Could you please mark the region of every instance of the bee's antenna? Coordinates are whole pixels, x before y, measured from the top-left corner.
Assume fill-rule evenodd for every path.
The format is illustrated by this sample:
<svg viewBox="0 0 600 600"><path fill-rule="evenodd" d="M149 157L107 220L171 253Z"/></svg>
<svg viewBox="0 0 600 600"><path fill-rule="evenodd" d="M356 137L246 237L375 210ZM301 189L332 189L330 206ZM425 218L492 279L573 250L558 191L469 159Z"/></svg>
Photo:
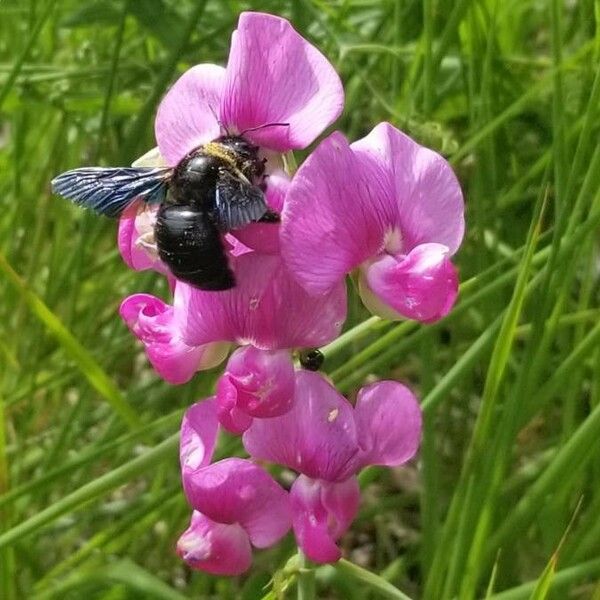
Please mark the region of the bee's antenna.
<svg viewBox="0 0 600 600"><path fill-rule="evenodd" d="M250 132L270 127L280 126L283 127L288 127L291 125L288 123L268 123L270 124L266 124L246 129L238 135L242 136L248 132Z"/></svg>
<svg viewBox="0 0 600 600"><path fill-rule="evenodd" d="M231 135L227 128L219 118L213 106L209 104L209 108L211 112L218 124L221 130L223 130L227 136Z"/></svg>

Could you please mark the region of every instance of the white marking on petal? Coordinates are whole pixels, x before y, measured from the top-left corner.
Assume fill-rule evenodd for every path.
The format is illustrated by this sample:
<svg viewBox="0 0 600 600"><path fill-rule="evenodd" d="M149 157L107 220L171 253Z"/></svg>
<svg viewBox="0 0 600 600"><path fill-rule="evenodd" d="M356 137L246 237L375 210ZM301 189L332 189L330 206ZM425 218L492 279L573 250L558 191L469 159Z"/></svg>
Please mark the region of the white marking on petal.
<svg viewBox="0 0 600 600"><path fill-rule="evenodd" d="M198 535L195 531L185 536L181 537L178 544L179 549L182 553L184 560L189 560L193 562L198 561L203 561L209 558L212 550L212 546L209 532L204 536Z"/></svg>
<svg viewBox="0 0 600 600"><path fill-rule="evenodd" d="M393 255L402 253L403 243L403 237L399 227L395 227L386 231L383 244L385 252Z"/></svg>

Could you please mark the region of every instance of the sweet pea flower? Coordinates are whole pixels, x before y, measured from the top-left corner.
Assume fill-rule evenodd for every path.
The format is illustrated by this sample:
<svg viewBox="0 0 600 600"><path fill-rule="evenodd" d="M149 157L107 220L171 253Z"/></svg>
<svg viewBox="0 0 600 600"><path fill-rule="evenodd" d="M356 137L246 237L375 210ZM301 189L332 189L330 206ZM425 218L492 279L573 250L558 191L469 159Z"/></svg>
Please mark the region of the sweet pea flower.
<svg viewBox="0 0 600 600"><path fill-rule="evenodd" d="M221 363L227 355L229 348L229 343L217 342L193 346L188 344L182 339L179 318L180 313L172 306L168 305L158 298L148 294L135 294L122 301L119 313L130 330L144 344L147 356L157 373L166 381L172 384L182 384L190 380L197 371L211 368Z"/></svg>
<svg viewBox="0 0 600 600"><path fill-rule="evenodd" d="M346 316L346 289L343 281L338 282L323 294L318 296L309 294L295 281L279 255L271 255L254 252L248 252L240 256L231 257L230 264L235 275L236 285L233 289L217 292L207 292L182 283L177 284L175 292L175 311L180 311L181 336L190 346L199 346L214 342L225 341L241 345L251 345L262 350L274 350L322 346L338 336Z"/></svg>
<svg viewBox="0 0 600 600"><path fill-rule="evenodd" d="M299 370L296 374L296 399L291 409L282 416L268 419L255 419L243 435L243 443L250 456L257 460L265 460L289 467L300 474L292 486L290 493L293 527L298 545L309 559L319 563L336 561L342 556L336 542L347 530L357 513L359 502L359 490L356 474L367 465L398 466L411 459L418 449L421 432L421 412L415 397L404 385L393 381L383 381L361 388L354 408L321 374Z"/></svg>
<svg viewBox="0 0 600 600"><path fill-rule="evenodd" d="M191 150L222 135L224 129L231 134L246 132L243 136L263 149L279 152L305 148L341 114L344 98L342 84L332 65L318 50L299 35L287 20L269 14L246 12L240 14L237 30L233 32L227 68L209 64L196 65L184 73L171 88L160 104L155 123L155 133L160 153L168 165L174 166Z"/></svg>
<svg viewBox="0 0 600 600"><path fill-rule="evenodd" d="M283 212L281 243L284 260L301 285L311 293L322 293L355 269L359 268L359 290L364 303L374 313L389 319L409 318L425 322L434 322L448 314L459 292L457 272L450 259L460 245L464 231L464 204L460 186L450 166L440 155L420 145L388 123L381 123L362 140L349 144L342 134L336 132L323 141L298 170L288 191Z"/></svg>
<svg viewBox="0 0 600 600"><path fill-rule="evenodd" d="M167 266L163 264L159 257L154 236L154 226L156 222L158 207L146 205L142 202L135 202L125 210L120 217L119 222L117 242L120 253L124 261L131 269L139 271L153 269L170 277L170 272Z"/></svg>
<svg viewBox="0 0 600 600"><path fill-rule="evenodd" d="M263 469L250 461L238 458L229 458L211 464L218 431L216 408L214 399L209 399L190 406L184 417L181 430L180 457L183 485L187 498L194 510L189 528L181 536L177 544L177 552L192 568L219 575L238 575L250 568L252 547L265 548L275 544L290 530L291 518L288 493Z"/></svg>
<svg viewBox="0 0 600 600"><path fill-rule="evenodd" d="M160 103L155 120L155 135L158 146L134 162L132 166L176 166L190 151L227 133L231 135L244 133L244 137L261 148L262 155L267 158L266 203L273 211L281 210L289 178L278 168L277 153L306 148L339 116L343 108L344 96L342 84L332 65L317 49L298 34L287 20L270 14L245 12L240 15L237 30L233 32L227 68L209 64L200 64L189 69L177 80ZM166 274L168 270L158 259L153 240L153 226L157 209L139 206L120 217L119 248L127 265L136 270L152 268ZM252 224L236 233L247 246L266 253L277 253L279 243L277 225Z"/></svg>
<svg viewBox="0 0 600 600"><path fill-rule="evenodd" d="M342 281L321 296L310 296L291 276L279 256L246 251L231 258L230 262L236 277L236 285L233 289L217 292L200 290L182 282L175 284L173 306L149 294L133 294L121 303L120 314L132 332L144 343L148 357L156 370L166 381L177 384L189 381L196 371L211 368L224 360L231 343L244 346L251 345L261 350L273 351L304 347L319 347L329 342L339 335L346 316L346 288Z"/></svg>
<svg viewBox="0 0 600 600"><path fill-rule="evenodd" d="M220 424L233 433L241 433L247 429L255 418L268 418L282 415L290 409L294 401L295 383L294 367L291 354L288 350L264 351L251 346L246 346L236 350L229 359L224 373L217 383L216 399Z"/></svg>

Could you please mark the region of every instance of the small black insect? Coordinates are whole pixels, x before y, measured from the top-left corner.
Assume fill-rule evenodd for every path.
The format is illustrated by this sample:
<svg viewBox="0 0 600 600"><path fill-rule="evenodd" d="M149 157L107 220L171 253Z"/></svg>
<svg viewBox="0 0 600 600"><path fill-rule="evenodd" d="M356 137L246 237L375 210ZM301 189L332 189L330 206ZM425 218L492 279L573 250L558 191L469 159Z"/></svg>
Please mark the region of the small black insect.
<svg viewBox="0 0 600 600"><path fill-rule="evenodd" d="M221 237L224 233L241 228L252 222L277 223L280 215L269 210L264 198L264 180L265 160L259 157L259 149L242 135L225 135L193 150L173 168L134 167L130 168L110 168L92 167L75 169L62 174L52 180L53 191L79 205L111 217L119 216L133 201L140 199L149 204L159 205L154 235L159 256L177 278L203 290L226 290L235 286L234 276L229 266ZM287 125L276 123L267 126Z"/></svg>
<svg viewBox="0 0 600 600"><path fill-rule="evenodd" d="M305 369L312 371L318 371L323 364L325 358L323 354L320 350L316 349L308 349L300 352L299 359L301 366Z"/></svg>

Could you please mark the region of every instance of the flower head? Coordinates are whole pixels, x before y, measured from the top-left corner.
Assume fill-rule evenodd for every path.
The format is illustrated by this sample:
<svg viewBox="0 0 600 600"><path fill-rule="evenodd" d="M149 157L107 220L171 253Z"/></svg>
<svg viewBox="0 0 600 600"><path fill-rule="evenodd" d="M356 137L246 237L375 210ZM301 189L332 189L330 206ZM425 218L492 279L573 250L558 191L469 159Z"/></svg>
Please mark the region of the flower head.
<svg viewBox="0 0 600 600"><path fill-rule="evenodd" d="M459 184L448 163L438 154L421 146L389 124L382 123L363 139L351 144L339 133L334 133L321 144L302 165L291 184L285 203L281 235L283 256L290 270L305 289L312 293L322 293L354 269L359 268L359 288L365 304L373 311L387 318L410 318L430 323L446 315L457 296L458 277L449 257L458 249L464 232L463 199Z"/></svg>
<svg viewBox="0 0 600 600"><path fill-rule="evenodd" d="M421 431L421 414L417 401L408 388L397 382L385 381L367 386L360 391L355 408L319 374L300 370L296 375L296 399L291 409L282 416L269 419L254 420L243 436L244 447L254 459L266 460L289 467L301 474L291 488L293 528L299 545L309 558L317 562L337 561L341 553L334 542L349 528L358 508L359 492L355 475L366 465L398 466L412 458L418 449Z"/></svg>
<svg viewBox="0 0 600 600"><path fill-rule="evenodd" d="M189 528L181 536L177 545L177 552L191 567L215 574L228 575L238 575L249 568L251 561L251 547L266 548L280 540L291 527L291 517L288 493L263 469L250 461L238 458L229 458L210 464L216 441L218 426L214 399L209 399L192 406L185 414L181 429L180 456L183 485L187 498L194 510Z"/></svg>
<svg viewBox="0 0 600 600"><path fill-rule="evenodd" d="M181 314L182 338L190 345L197 346L218 341L228 341L243 345L249 344L264 350L289 349L299 347L318 347L329 342L339 334L346 315L346 288L342 280L318 297L308 294L292 277L279 255L268 255L255 252L248 252L229 260L236 277L236 286L229 290L218 292L206 292L181 283L177 284L175 292L175 310Z"/></svg>
<svg viewBox="0 0 600 600"><path fill-rule="evenodd" d="M245 346L235 351L229 359L225 372L218 381L216 398L220 423L232 433L240 433L247 429L254 418L268 418L282 415L290 409L294 400L295 384L294 368L290 352L286 350L267 351L258 349L252 346Z"/></svg>
<svg viewBox="0 0 600 600"><path fill-rule="evenodd" d="M321 53L298 34L286 20L269 14L246 12L240 15L237 29L233 34L227 68L206 64L198 65L185 72L169 91L159 106L155 124L155 134L161 154L169 165L176 165L189 151L220 136L223 127L230 133L243 133L246 138L260 147L279 152L307 147L342 111L344 98L342 84L333 67Z"/></svg>
<svg viewBox="0 0 600 600"><path fill-rule="evenodd" d="M221 363L227 355L229 348L229 343L216 342L190 346L182 337L180 312L176 308L149 294L135 294L128 297L121 303L120 314L132 333L137 336L144 345L149 360L159 375L168 382L174 384L181 384L190 380L197 371L211 368Z"/></svg>

